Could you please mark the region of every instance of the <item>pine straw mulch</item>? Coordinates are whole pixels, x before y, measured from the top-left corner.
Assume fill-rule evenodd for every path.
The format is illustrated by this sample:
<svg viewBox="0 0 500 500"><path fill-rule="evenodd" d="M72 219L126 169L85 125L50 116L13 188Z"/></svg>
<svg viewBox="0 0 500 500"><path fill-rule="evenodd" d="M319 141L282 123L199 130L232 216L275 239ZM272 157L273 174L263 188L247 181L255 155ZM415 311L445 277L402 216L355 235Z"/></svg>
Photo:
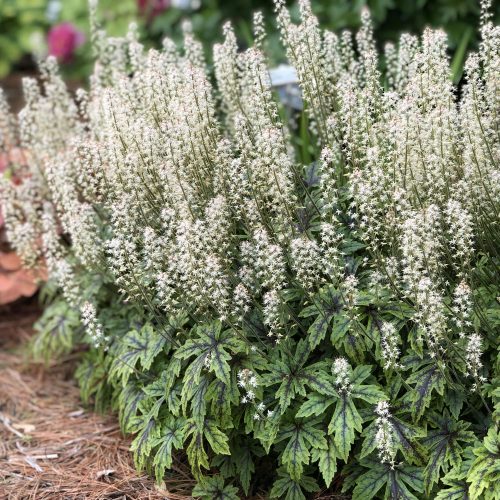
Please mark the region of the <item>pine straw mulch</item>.
<svg viewBox="0 0 500 500"><path fill-rule="evenodd" d="M32 334L31 326L38 313L33 301L12 308L0 308L0 500L12 500L91 500L118 499L129 500L163 499L178 500L189 499L194 483L185 464L179 463L162 488L157 487L153 480L136 472L129 450L130 441L121 435L115 416L97 414L82 408L78 389L71 377L75 359L70 356L61 363L46 367L29 361L22 348Z"/></svg>

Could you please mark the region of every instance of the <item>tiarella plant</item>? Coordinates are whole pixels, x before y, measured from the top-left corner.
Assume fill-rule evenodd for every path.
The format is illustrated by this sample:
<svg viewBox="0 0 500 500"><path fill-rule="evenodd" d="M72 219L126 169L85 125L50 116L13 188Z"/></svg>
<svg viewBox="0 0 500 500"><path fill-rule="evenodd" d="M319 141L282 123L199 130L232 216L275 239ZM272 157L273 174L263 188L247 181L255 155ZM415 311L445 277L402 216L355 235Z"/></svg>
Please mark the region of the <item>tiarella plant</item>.
<svg viewBox="0 0 500 500"><path fill-rule="evenodd" d="M147 468L161 482L177 456L186 455L198 484L193 496L231 499L268 489L272 498L300 499L320 489L341 490L360 500L375 498L500 498L497 484L500 462L498 365L500 212L499 119L500 30L488 18L488 5L483 5L480 51L467 59L465 84L459 89L452 87L444 33L426 29L421 39L403 34L398 46L386 47L385 71L381 71L368 10L362 13L362 27L355 38L321 31L307 0L300 0L301 24L293 25L282 1L275 2L282 41L300 82L305 111L297 116L279 107L270 85L260 22L257 15L255 46L240 53L231 25L224 26L225 41L214 48L214 80L203 59L203 50L186 24L184 49L180 52L167 38L163 51L145 51L132 28L124 39L107 38L96 22L95 4L91 4L96 64L88 92L78 91L76 104L62 82L53 58L42 64L43 87L25 80L26 107L19 116L20 142L28 156L30 172L17 187L5 182L2 204L12 243L28 264L38 265L43 259L61 292L42 318L35 351L42 356L67 351L75 342L89 345L77 371L83 398L118 410L123 431L136 435L132 448L138 468ZM6 138L14 120L6 116L0 122Z"/></svg>

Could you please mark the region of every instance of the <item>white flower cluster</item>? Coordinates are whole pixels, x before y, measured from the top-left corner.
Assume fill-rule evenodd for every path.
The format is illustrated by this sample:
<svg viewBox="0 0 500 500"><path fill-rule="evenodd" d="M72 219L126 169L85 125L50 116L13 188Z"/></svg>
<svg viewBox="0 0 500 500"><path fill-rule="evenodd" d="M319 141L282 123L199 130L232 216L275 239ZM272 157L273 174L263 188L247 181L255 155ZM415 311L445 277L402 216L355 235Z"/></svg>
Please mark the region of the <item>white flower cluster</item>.
<svg viewBox="0 0 500 500"><path fill-rule="evenodd" d="M109 337L105 334L102 326L97 317L97 313L94 303L86 302L82 304L80 309L82 321L86 328L86 331L94 347L98 347L107 344L109 341Z"/></svg>
<svg viewBox="0 0 500 500"><path fill-rule="evenodd" d="M486 377L479 375L479 371L483 365L481 361L482 347L482 339L477 333L469 335L466 348L466 364L469 375L475 379L472 388L473 392L478 389L478 384L486 382Z"/></svg>
<svg viewBox="0 0 500 500"><path fill-rule="evenodd" d="M242 398L241 402L244 404L255 401L255 394L254 390L256 389L258 385L256 376L254 372L248 369L243 369L238 372L238 385L246 391L245 395Z"/></svg>
<svg viewBox="0 0 500 500"><path fill-rule="evenodd" d="M17 184L3 181L0 195L8 236L26 263L37 266L43 259L72 304L81 307L78 272L101 276L130 301L158 316L182 311L197 318L217 318L252 330L252 342L280 342L303 321L288 310L291 288L299 290L307 301L325 282L339 289L351 319L356 319L368 271L376 290L406 301L414 310L421 342L432 357L441 357L446 349L458 348L454 335L479 345L470 334L475 310L473 268L475 254L496 255L500 190L498 134L498 76L500 65L500 29L484 18L480 51L468 57L463 89L459 97L450 81L446 38L443 32L427 29L420 40L408 34L386 48L388 89L383 89L369 12L363 9L359 35L323 33L308 0L299 0L300 24L294 24L283 0L275 0L278 24L290 64L296 71L310 123L311 141L321 154L307 169L296 160L295 145L275 103L263 46L262 17L255 17L256 45L240 52L232 26L224 25L224 41L214 48L214 83L189 24L184 25L184 50L165 39L162 50L147 50L139 43L136 26L123 38L109 38L98 29L93 5L91 26L97 61L88 92L78 92L77 104L66 89L52 57L42 64L42 86L32 79L25 80L26 107L19 116L19 137L0 94L0 153L18 148L22 161L12 161L22 180ZM384 323L381 334L382 363L387 369L399 366L399 338L392 325ZM340 390L349 392L348 369L338 360L335 375ZM350 254L362 239L367 256L360 265ZM470 372L478 363L471 357Z"/></svg>
<svg viewBox="0 0 500 500"><path fill-rule="evenodd" d="M376 405L375 412L377 416L376 421L377 430L375 438L379 455L379 458L382 463L387 463L394 469L395 463L396 451L394 445L394 427L391 421L392 416L389 409L389 403L386 401L381 401Z"/></svg>
<svg viewBox="0 0 500 500"><path fill-rule="evenodd" d="M472 302L472 291L468 284L462 280L456 287L453 294L453 304L451 309L455 316L454 321L456 325L460 330L459 335L462 339L465 335L465 329L472 327L471 317L473 305Z"/></svg>
<svg viewBox="0 0 500 500"><path fill-rule="evenodd" d="M335 384L339 393L349 395L352 389L351 376L351 368L348 362L345 358L341 357L334 360L332 368L332 372L335 378L334 381Z"/></svg>
<svg viewBox="0 0 500 500"><path fill-rule="evenodd" d="M385 370L402 368L402 366L399 362L400 352L399 347L400 339L398 335L394 324L388 322L384 322L380 329L381 345L382 357L384 361L384 366Z"/></svg>
<svg viewBox="0 0 500 500"><path fill-rule="evenodd" d="M268 410L265 414L266 406L262 401L256 404L255 400L256 396L255 391L258 386L257 377L255 373L251 370L246 368L238 371L238 386L245 390L245 394L241 399L241 404L254 404L255 411L252 418L257 421L266 418L271 418L274 413L272 410Z"/></svg>

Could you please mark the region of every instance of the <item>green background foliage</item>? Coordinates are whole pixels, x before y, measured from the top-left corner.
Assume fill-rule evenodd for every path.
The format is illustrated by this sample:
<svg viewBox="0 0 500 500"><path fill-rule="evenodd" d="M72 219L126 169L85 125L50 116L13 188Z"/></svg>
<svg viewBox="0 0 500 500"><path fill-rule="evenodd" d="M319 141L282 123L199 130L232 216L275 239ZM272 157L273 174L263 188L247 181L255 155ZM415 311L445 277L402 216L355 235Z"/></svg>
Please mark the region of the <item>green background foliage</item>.
<svg viewBox="0 0 500 500"><path fill-rule="evenodd" d="M448 34L451 52L456 55L454 73L459 77L466 51L477 47L477 27L479 23L479 2L475 0L313 0L312 6L323 27L335 31L359 27L360 10L366 5L371 9L377 40L381 45L387 41L396 41L402 32L419 33L428 25L445 29ZM238 0L232 1L202 0L199 8L191 11L170 7L150 21L140 16L134 0L115 1L111 0L100 0L100 9L108 31L113 36L124 32L129 22L135 21L140 24L142 41L158 47L164 35L180 42L182 21L187 18L192 22L194 33L207 47L221 39L221 26L227 20L232 20L242 45L250 44L252 13L256 10L261 10L272 25L272 2L268 0ZM49 20L47 16L48 0L1 0L0 5L0 77L9 73L22 59L27 63L26 55L44 53L46 36L51 25L60 22L69 22L88 35L88 9L87 0L62 1L60 11L56 20ZM76 52L74 61L66 65L64 69L67 75L74 77L84 77L90 73L90 46L88 42ZM276 63L284 58L276 34L269 39L269 54ZM500 17L500 4L495 2L495 19ZM297 14L297 5L293 2L287 2L292 6L292 15Z"/></svg>

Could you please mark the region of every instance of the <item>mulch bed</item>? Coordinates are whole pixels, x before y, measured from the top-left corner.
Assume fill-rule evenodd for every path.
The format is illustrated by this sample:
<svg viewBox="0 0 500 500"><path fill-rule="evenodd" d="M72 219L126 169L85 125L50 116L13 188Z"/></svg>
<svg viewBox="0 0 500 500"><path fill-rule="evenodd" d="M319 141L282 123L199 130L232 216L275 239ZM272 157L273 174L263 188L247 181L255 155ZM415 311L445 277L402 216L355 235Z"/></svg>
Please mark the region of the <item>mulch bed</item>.
<svg viewBox="0 0 500 500"><path fill-rule="evenodd" d="M76 360L70 356L60 363L48 366L37 364L28 359L25 346L32 334L31 326L39 313L36 302L32 299L10 307L0 309L0 499L32 500L61 499L81 500L124 499L130 500L163 499L180 500L191 498L189 494L194 485L188 469L182 462L178 464L173 474L160 489L150 477L136 473L129 450L130 440L123 437L118 426L116 416L98 414L82 407L78 389L71 377Z"/></svg>

